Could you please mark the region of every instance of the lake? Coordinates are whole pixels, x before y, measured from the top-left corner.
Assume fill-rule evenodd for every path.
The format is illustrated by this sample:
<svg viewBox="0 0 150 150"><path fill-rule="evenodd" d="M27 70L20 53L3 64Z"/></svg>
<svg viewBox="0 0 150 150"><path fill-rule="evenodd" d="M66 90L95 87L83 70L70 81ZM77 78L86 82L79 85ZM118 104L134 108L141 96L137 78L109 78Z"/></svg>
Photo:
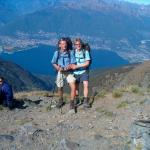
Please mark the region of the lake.
<svg viewBox="0 0 150 150"><path fill-rule="evenodd" d="M28 50L19 51L11 54L3 53L0 54L1 58L5 59L6 60L12 61L21 66L25 69L33 73L37 74L54 75L55 73L55 72L51 64L51 60L53 55L56 48L51 46L40 45L40 46L36 48L32 48ZM118 67L124 65L129 64L129 62L120 57L117 53L105 50L91 50L92 60L92 61L91 69L98 69L111 68Z"/></svg>

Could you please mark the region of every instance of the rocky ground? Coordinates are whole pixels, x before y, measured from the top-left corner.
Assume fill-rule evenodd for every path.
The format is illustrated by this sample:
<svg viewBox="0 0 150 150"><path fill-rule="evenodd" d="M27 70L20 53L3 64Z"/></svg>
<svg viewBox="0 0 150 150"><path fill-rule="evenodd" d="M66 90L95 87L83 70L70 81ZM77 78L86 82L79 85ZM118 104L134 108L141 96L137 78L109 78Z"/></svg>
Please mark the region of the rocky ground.
<svg viewBox="0 0 150 150"><path fill-rule="evenodd" d="M141 119L150 119L150 92L140 92L136 93L127 91L126 92L122 92L122 96L116 96L112 97L112 93L100 94L96 97L94 102L91 108L87 110L83 109L82 105L78 108L78 112L75 114L68 114L69 104L67 104L63 107L62 111L57 109L58 108L53 108L55 101L59 98L55 97L51 97L50 95L42 95L33 93L25 96L18 102L18 107L11 111L4 108L0 107L0 149L3 150L58 150L125 150L129 150L131 147L131 140L130 135L131 125L134 120ZM52 107L49 106L52 104Z"/></svg>

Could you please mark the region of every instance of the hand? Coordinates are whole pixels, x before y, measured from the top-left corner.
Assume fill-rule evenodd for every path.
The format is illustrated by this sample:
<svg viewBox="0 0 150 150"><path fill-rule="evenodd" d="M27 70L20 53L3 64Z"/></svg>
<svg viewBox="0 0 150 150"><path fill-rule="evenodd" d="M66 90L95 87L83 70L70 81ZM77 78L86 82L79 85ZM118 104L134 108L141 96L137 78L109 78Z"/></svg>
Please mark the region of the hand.
<svg viewBox="0 0 150 150"><path fill-rule="evenodd" d="M64 71L64 68L60 67L59 71L62 72Z"/></svg>
<svg viewBox="0 0 150 150"><path fill-rule="evenodd" d="M59 66L57 66L56 69L58 71L62 71L63 69Z"/></svg>
<svg viewBox="0 0 150 150"><path fill-rule="evenodd" d="M72 64L71 66L71 70L72 69L74 70L78 68L78 66L74 64Z"/></svg>
<svg viewBox="0 0 150 150"><path fill-rule="evenodd" d="M66 66L64 70L67 71L72 69L70 64L69 66L68 64L67 68Z"/></svg>

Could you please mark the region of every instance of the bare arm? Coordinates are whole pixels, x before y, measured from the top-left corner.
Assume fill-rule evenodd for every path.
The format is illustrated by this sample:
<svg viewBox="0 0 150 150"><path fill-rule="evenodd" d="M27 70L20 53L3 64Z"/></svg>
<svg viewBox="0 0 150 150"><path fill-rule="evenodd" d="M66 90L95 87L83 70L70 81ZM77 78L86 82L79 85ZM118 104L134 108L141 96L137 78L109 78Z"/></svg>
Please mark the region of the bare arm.
<svg viewBox="0 0 150 150"><path fill-rule="evenodd" d="M62 69L59 65L55 64L53 64L53 66L57 71L61 71Z"/></svg>
<svg viewBox="0 0 150 150"><path fill-rule="evenodd" d="M85 62L85 63L77 65L77 69L83 67L88 67L90 63L89 59L88 61Z"/></svg>
<svg viewBox="0 0 150 150"><path fill-rule="evenodd" d="M72 65L72 68L73 70L84 67L88 67L90 63L89 59L88 61L85 62L85 63L77 65Z"/></svg>

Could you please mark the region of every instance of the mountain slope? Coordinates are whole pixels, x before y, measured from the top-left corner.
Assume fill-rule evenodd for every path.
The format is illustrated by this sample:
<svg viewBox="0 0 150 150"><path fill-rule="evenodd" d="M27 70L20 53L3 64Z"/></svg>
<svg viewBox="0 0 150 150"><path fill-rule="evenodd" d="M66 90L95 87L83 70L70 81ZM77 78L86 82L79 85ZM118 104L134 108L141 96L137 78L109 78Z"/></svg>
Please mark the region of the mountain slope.
<svg viewBox="0 0 150 150"><path fill-rule="evenodd" d="M43 81L30 73L19 66L11 62L6 61L2 60L0 60L0 76L3 76L12 86L15 92L16 91L24 91L41 90L47 90L52 88L52 86L48 86L48 84L47 84Z"/></svg>
<svg viewBox="0 0 150 150"><path fill-rule="evenodd" d="M136 85L141 87L148 88L150 87L150 70L149 65L150 67L150 61L148 61L138 64L131 64L126 66L113 69L99 70L91 71L90 76L90 91L100 91L103 89L110 90L110 91L116 88L128 87L131 85Z"/></svg>
<svg viewBox="0 0 150 150"><path fill-rule="evenodd" d="M116 87L119 87L131 85L131 84L134 85L143 86L141 87L149 88L150 86L150 61L146 61L148 62L145 62L141 64L136 67L125 76L124 77L122 81L120 83L116 84Z"/></svg>

